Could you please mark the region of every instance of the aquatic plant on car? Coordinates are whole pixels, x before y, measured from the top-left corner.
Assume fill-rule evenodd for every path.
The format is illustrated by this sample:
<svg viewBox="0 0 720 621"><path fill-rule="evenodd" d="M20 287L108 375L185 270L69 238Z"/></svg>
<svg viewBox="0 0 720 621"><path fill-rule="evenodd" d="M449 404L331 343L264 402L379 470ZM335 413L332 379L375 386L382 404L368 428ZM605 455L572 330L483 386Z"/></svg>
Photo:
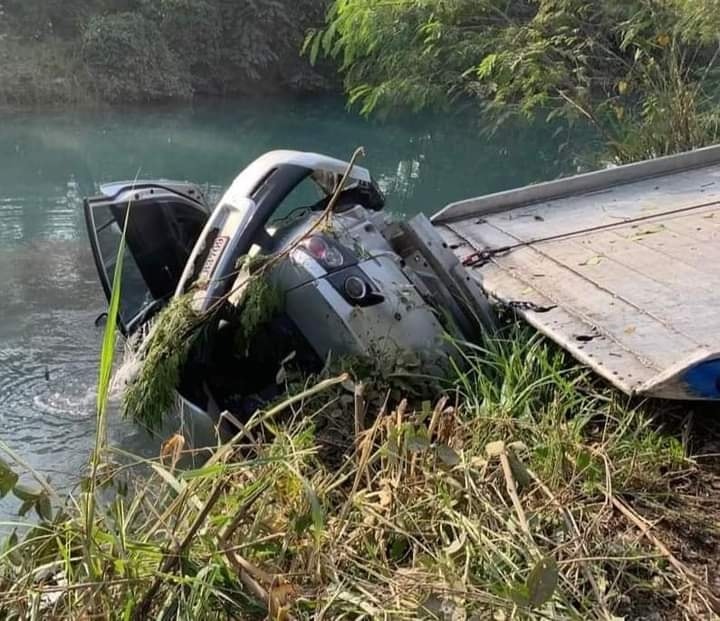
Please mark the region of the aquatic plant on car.
<svg viewBox="0 0 720 621"><path fill-rule="evenodd" d="M176 402L181 370L186 361L189 351L198 335L201 323L197 313L192 308L190 302L190 293L174 299L158 314L147 336L138 346L138 351L130 354L133 358L139 358L139 369L123 390L123 413L148 429L154 429L160 426L163 419Z"/></svg>
<svg viewBox="0 0 720 621"><path fill-rule="evenodd" d="M131 359L137 361L139 368L124 388L122 397L124 414L150 430L161 427L164 418L176 403L182 370L194 345L204 338L204 330L210 321L211 314L199 314L192 308L191 300L194 293L190 292L174 298L154 319L145 339L138 345L138 351L128 353ZM281 304L282 298L265 277L252 280L236 313L241 317L235 339L239 352L244 352L257 330L274 316Z"/></svg>

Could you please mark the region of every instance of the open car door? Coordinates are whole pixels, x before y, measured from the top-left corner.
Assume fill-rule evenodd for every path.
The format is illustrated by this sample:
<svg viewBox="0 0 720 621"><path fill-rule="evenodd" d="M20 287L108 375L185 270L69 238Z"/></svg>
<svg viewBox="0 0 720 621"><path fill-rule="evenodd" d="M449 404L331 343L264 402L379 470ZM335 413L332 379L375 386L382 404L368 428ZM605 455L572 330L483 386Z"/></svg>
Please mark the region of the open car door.
<svg viewBox="0 0 720 621"><path fill-rule="evenodd" d="M111 296L112 282L121 236L127 217L126 246L122 269L122 282L118 325L125 335L131 334L164 305L173 294L195 243L209 216L209 209L199 188L189 183L153 182L118 183L101 187L102 196L85 200L84 209L91 246L100 279L108 300Z"/></svg>

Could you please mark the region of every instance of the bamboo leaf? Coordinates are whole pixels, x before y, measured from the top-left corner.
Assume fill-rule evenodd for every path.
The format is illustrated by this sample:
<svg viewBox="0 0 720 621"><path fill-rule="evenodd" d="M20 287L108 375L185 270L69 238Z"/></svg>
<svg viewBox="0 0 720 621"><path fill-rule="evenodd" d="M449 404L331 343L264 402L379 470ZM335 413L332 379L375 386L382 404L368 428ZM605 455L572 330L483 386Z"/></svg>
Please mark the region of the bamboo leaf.
<svg viewBox="0 0 720 621"><path fill-rule="evenodd" d="M491 76L494 70L496 62L498 61L498 54L494 53L490 53L485 57L477 68L477 75L479 78L483 78Z"/></svg>
<svg viewBox="0 0 720 621"><path fill-rule="evenodd" d="M322 43L321 43L324 55L328 55L331 51L332 47L335 37L337 26L337 22L332 22L325 31L322 35Z"/></svg>
<svg viewBox="0 0 720 621"><path fill-rule="evenodd" d="M310 46L309 59L311 64L316 64L320 49L322 41L322 36L320 33L316 33L312 38L312 42Z"/></svg>
<svg viewBox="0 0 720 621"><path fill-rule="evenodd" d="M320 534L324 528L325 518L324 513L316 493L308 484L306 487L306 493L311 509L314 530L316 539Z"/></svg>

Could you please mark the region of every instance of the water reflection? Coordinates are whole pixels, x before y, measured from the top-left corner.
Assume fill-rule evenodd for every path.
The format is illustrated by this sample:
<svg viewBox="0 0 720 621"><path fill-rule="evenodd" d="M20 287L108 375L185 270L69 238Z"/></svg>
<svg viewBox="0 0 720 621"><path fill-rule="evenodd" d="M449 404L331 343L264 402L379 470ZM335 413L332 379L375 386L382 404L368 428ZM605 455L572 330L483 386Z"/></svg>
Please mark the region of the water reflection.
<svg viewBox="0 0 720 621"><path fill-rule="evenodd" d="M367 164L389 194L391 209L406 213L437 210L449 201L555 176L569 165L557 159L557 141L548 129L517 128L497 134L490 140L479 139L473 119L411 118L381 125L347 113L338 101L294 103L263 102L208 104L193 108L72 113L20 114L6 118L0 127L0 244L35 239L74 239L85 238L79 205L80 197L94 191L98 184L109 180L157 177L185 179L212 186L218 190L230 183L239 170L263 152L276 148L295 148L325 152L345 159L360 143L368 148Z"/></svg>

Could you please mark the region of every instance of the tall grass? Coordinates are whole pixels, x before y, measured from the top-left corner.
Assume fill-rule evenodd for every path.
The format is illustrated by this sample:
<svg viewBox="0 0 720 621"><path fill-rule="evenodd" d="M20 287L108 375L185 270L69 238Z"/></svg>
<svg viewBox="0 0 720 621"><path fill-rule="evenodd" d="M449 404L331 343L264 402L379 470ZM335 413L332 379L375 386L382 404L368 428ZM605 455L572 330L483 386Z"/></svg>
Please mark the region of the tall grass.
<svg viewBox="0 0 720 621"><path fill-rule="evenodd" d="M126 244L126 236L131 208L129 203L118 247L107 316L100 355L96 404L96 431L95 444L91 461L90 475L88 481L88 489L85 499L85 528L86 532L85 543L85 562L92 577L96 579L101 576L96 570L91 544L94 539L93 535L98 472L100 468L107 439L107 407L112 377L117 338L117 327L122 291L122 277Z"/></svg>
<svg viewBox="0 0 720 621"><path fill-rule="evenodd" d="M697 477L697 466L685 456L680 441L655 429L645 407L633 407L613 393L596 390L582 370L569 366L561 353L541 339L514 328L496 340L461 349L453 378L433 403L390 398L393 386L340 375L313 381L273 407L257 413L200 468L179 471L156 460L105 467L98 472L97 521L90 531L71 497L63 511L20 539L11 539L0 556L0 606L6 618L98 617L109 618L439 619L456 618L598 618L668 611L687 618L710 618L717 603L705 582L664 544L666 533L640 516L661 503L687 513L698 529L707 506L673 490ZM93 549L93 573L83 560L86 548Z"/></svg>

